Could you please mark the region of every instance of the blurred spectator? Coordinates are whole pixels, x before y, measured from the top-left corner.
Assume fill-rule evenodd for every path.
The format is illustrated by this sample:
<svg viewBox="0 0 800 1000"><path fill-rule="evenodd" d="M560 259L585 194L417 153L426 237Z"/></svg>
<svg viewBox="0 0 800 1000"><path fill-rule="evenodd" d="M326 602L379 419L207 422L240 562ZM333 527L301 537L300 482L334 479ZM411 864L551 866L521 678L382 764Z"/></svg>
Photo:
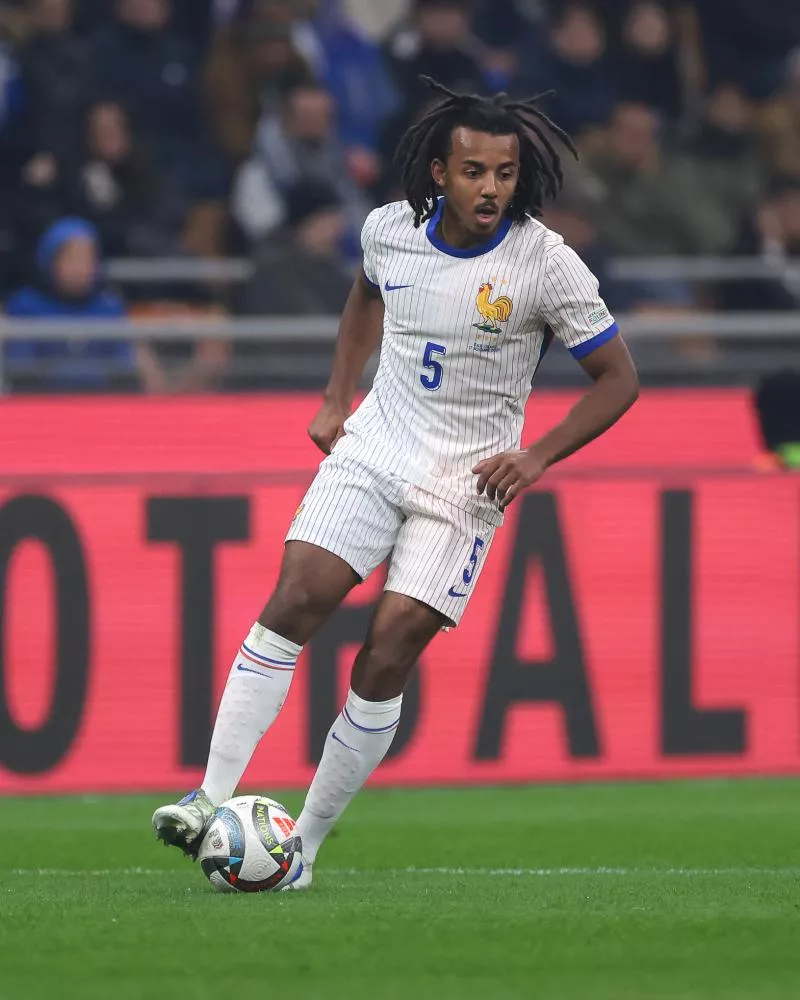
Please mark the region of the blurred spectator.
<svg viewBox="0 0 800 1000"><path fill-rule="evenodd" d="M371 206L349 174L343 152L336 136L334 108L330 95L318 85L296 86L287 96L280 113L267 116L258 127L252 158L241 168L235 181L232 208L235 219L250 240L255 243L284 220L284 196L294 185L305 182L323 182L332 185L343 205L351 247L354 251L363 222Z"/></svg>
<svg viewBox="0 0 800 1000"><path fill-rule="evenodd" d="M103 319L118 320L126 314L121 298L103 285L99 267L97 233L90 224L78 218L64 218L42 235L37 252L38 282L11 295L6 303L5 314L14 319L85 320L89 324L96 321L101 332ZM136 387L138 375L148 382L147 349L137 349L129 341L87 338L80 340L7 340L4 347L6 381L10 388L19 391L100 391Z"/></svg>
<svg viewBox="0 0 800 1000"><path fill-rule="evenodd" d="M205 90L211 125L219 146L234 164L241 163L251 152L257 124L261 117L278 109L288 90L299 84L313 82L313 70L295 44L293 34L298 19L293 7L284 1L251 4L226 28L220 31L214 43L205 74Z"/></svg>
<svg viewBox="0 0 800 1000"><path fill-rule="evenodd" d="M257 247L254 255L255 273L243 290L236 311L245 315L290 315L339 314L343 308L352 284L352 276L343 269L338 248L346 223L340 199L332 187L323 183L296 185L286 195L287 212L285 229ZM301 346L293 356L292 350L263 341L247 340L234 344L235 388L248 390L270 387L277 367L288 364L305 379L312 377Z"/></svg>
<svg viewBox="0 0 800 1000"><path fill-rule="evenodd" d="M225 7L219 4L218 0L173 0L173 23L176 30L194 43L201 52L206 50L212 38L218 10Z"/></svg>
<svg viewBox="0 0 800 1000"><path fill-rule="evenodd" d="M411 22L396 31L387 43L386 51L390 69L408 114L429 96L428 88L420 79L421 74L431 76L450 88L461 92L482 92L484 88L484 75L478 60L475 41L471 33L470 4L465 0L415 0Z"/></svg>
<svg viewBox="0 0 800 1000"><path fill-rule="evenodd" d="M641 0L632 5L623 23L620 50L613 61L619 98L624 101L645 104L654 108L669 119L676 120L681 113L682 99L678 52L672 26L667 12L663 5L652 0Z"/></svg>
<svg viewBox="0 0 800 1000"><path fill-rule="evenodd" d="M170 182L192 203L224 197L226 177L221 164L212 153L206 131L198 87L199 63L196 52L188 42L170 28L170 0L115 0L115 22L95 34L92 53L96 88L104 98L119 101L130 113L134 129L148 145L157 167L165 172Z"/></svg>
<svg viewBox="0 0 800 1000"><path fill-rule="evenodd" d="M800 308L800 270L792 259L800 256L800 179L789 177L775 180L766 196L745 225L737 249L739 253L749 256L760 256L765 266L773 273L773 278L741 280L721 284L717 298L722 308L752 311L773 310L795 310Z"/></svg>
<svg viewBox="0 0 800 1000"><path fill-rule="evenodd" d="M546 16L543 3L539 0L474 0L474 32L483 45L481 59L487 86L490 91L510 90L521 67L540 57L544 41Z"/></svg>
<svg viewBox="0 0 800 1000"><path fill-rule="evenodd" d="M17 44L21 43L25 38L29 30L29 16L25 4L25 0L0 0L0 38L12 41Z"/></svg>
<svg viewBox="0 0 800 1000"><path fill-rule="evenodd" d="M344 11L372 40L379 41L387 37L390 32L401 24L409 14L412 0L381 0L380 4L372 0L342 0Z"/></svg>
<svg viewBox="0 0 800 1000"><path fill-rule="evenodd" d="M74 177L74 170L66 167L51 151L41 151L31 156L25 141L18 151L21 155L21 162L17 162L17 171L9 183L9 213L14 233L17 252L20 261L29 262L34 256L39 234L69 210L73 192L72 181ZM13 156L8 159L13 166L18 157ZM30 272L25 271L25 281L30 277Z"/></svg>
<svg viewBox="0 0 800 1000"><path fill-rule="evenodd" d="M250 152L257 119L278 107L287 90L301 82L321 81L336 102L339 134L355 169L366 186L375 182L379 167L375 154L379 122L398 102L380 49L360 34L341 12L339 0L306 0L305 4L276 0L250 0L229 28L219 34L206 74L208 102L218 140L232 161L239 162Z"/></svg>
<svg viewBox="0 0 800 1000"><path fill-rule="evenodd" d="M763 152L771 169L776 173L800 179L800 46L792 52L787 62L784 87L776 97L764 106L759 116L759 130L761 135Z"/></svg>
<svg viewBox="0 0 800 1000"><path fill-rule="evenodd" d="M4 8L0 3L0 139L5 135L12 124L18 117L23 105L23 92L17 50L23 37L22 24L27 22L16 21L13 16L3 17Z"/></svg>
<svg viewBox="0 0 800 1000"><path fill-rule="evenodd" d="M81 214L87 216L99 230L103 252L108 256L167 255L178 251L178 235L183 219L176 198L167 197L162 180L154 173L142 151L134 144L125 110L116 102L99 102L89 109L85 129L85 155L77 176L77 199Z"/></svg>
<svg viewBox="0 0 800 1000"><path fill-rule="evenodd" d="M697 136L687 144L681 163L688 176L687 182L694 187L694 200L703 216L705 229L704 252L715 254L732 253L751 207L757 200L764 186L764 172L753 131L754 109L751 101L736 83L719 83L708 97L704 116Z"/></svg>
<svg viewBox="0 0 800 1000"><path fill-rule="evenodd" d="M598 215L600 204L600 193L594 181L577 168L569 167L564 188L557 200L546 204L541 221L554 231L560 234L568 245L578 253L599 281L601 294L612 312L627 310L631 304L623 287L608 276L608 252L601 240L598 228Z"/></svg>
<svg viewBox="0 0 800 1000"><path fill-rule="evenodd" d="M404 107L388 118L383 124L379 133L378 152L382 165L381 176L373 191L376 198L381 204L390 201L401 200L405 197L400 182L400 170L394 158L399 143L407 128L418 120L441 100L441 96L426 88L424 99L410 109Z"/></svg>
<svg viewBox="0 0 800 1000"><path fill-rule="evenodd" d="M228 370L231 353L230 341L204 338L197 341L173 338L153 340L148 343L147 356L151 391L163 393L190 393L205 392L219 388ZM193 321L218 321L226 319L225 311L213 303L208 293L196 285L181 302L159 300L157 295L150 301L132 305L130 314L133 321L187 324Z"/></svg>
<svg viewBox="0 0 800 1000"><path fill-rule="evenodd" d="M249 315L336 314L341 312L352 285L352 275L343 268L339 249L346 225L342 203L334 188L328 184L311 182L294 186L286 194L286 226L254 249L255 272L243 291L238 311Z"/></svg>
<svg viewBox="0 0 800 1000"><path fill-rule="evenodd" d="M89 99L91 76L86 43L72 33L74 0L30 0L29 7L32 34L20 55L27 116L28 141L31 152L35 154L50 153L62 169L74 153L86 104Z"/></svg>
<svg viewBox="0 0 800 1000"><path fill-rule="evenodd" d="M91 81L85 44L71 33L73 14L72 0L30 0L27 5L29 40L20 50L20 81L22 113L16 124L11 149L2 150L5 188L10 199L8 211L15 236L16 249L21 260L32 259L39 233L69 210L72 179L85 104L89 97Z"/></svg>
<svg viewBox="0 0 800 1000"><path fill-rule="evenodd" d="M703 45L709 78L712 83L720 79L737 80L755 100L764 100L780 85L784 62L790 50L800 42L800 4L795 0L692 0L701 24Z"/></svg>
<svg viewBox="0 0 800 1000"><path fill-rule="evenodd" d="M754 400L763 442L769 455L774 458L773 468L800 471L800 371L787 369L768 373L762 378L754 395Z"/></svg>
<svg viewBox="0 0 800 1000"><path fill-rule="evenodd" d="M0 3L0 296L23 280L19 270L20 255L17 249L14 203L19 181L19 173L24 155L21 130L23 123L23 93L20 71L15 49L25 33L26 23L24 12Z"/></svg>
<svg viewBox="0 0 800 1000"><path fill-rule="evenodd" d="M398 103L398 95L392 83L382 51L378 46L364 37L342 13L340 0L321 0L319 13L314 29L318 44L315 66L317 75L331 93L336 105L340 138L349 155L351 169L359 174L361 186L371 185L377 179L378 163L374 156L377 147L379 127L383 119L394 111Z"/></svg>
<svg viewBox="0 0 800 1000"><path fill-rule="evenodd" d="M696 175L679 159L664 152L659 143L659 125L656 113L645 105L621 104L615 108L603 148L591 158L590 165L605 187L605 197L601 213L601 232L612 253L631 255L697 254L709 251L716 237L709 233L709 220L714 221L715 213L708 213L698 193Z"/></svg>
<svg viewBox="0 0 800 1000"><path fill-rule="evenodd" d="M531 26L542 24L546 16L543 3L529 0L474 0L474 29L477 36L491 50L508 52L517 48L521 40L529 36Z"/></svg>
<svg viewBox="0 0 800 1000"><path fill-rule="evenodd" d="M171 22L173 29L184 37L200 53L209 43L220 13L231 0L171 0ZM113 21L113 12L114 0L77 0L76 21L79 29L84 33L90 33L102 25ZM238 4L238 0L233 0L234 5Z"/></svg>
<svg viewBox="0 0 800 1000"><path fill-rule="evenodd" d="M591 6L578 2L570 2L556 9L550 24L548 43L538 58L534 57L521 65L516 88L528 94L542 93L552 89L555 93L546 100L547 114L565 130L577 137L584 129L602 125L607 121L613 105L614 95L610 70L606 62L606 30Z"/></svg>

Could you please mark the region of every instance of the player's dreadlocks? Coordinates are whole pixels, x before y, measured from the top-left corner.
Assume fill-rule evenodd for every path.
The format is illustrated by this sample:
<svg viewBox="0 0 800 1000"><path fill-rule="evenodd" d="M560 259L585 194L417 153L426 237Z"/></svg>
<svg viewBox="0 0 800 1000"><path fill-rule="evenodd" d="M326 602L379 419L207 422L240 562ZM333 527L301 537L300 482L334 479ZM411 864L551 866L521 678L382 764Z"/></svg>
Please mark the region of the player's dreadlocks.
<svg viewBox="0 0 800 1000"><path fill-rule="evenodd" d="M545 94L522 100L512 100L505 92L489 97L457 94L428 76L422 76L422 81L446 98L426 113L419 122L409 128L400 141L395 157L401 171L401 179L406 197L414 211L415 228L435 214L439 192L429 170L433 159L446 160L449 153L452 129L464 127L494 135L517 134L520 146L520 168L518 184L507 212L513 221L521 221L527 215L540 216L544 200L556 196L564 183L561 159L547 133L552 133L577 159L577 152L568 134L552 122L535 104Z"/></svg>

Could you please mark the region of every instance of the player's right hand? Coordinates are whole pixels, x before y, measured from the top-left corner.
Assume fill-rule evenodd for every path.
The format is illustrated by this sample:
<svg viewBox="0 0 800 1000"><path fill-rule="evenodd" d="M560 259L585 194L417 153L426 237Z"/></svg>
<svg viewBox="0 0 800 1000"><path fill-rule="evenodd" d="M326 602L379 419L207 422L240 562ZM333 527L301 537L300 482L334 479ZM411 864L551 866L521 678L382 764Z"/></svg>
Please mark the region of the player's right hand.
<svg viewBox="0 0 800 1000"><path fill-rule="evenodd" d="M335 444L344 434L343 425L348 415L344 408L331 402L325 402L312 421L308 429L309 436L316 446L326 455L330 454Z"/></svg>

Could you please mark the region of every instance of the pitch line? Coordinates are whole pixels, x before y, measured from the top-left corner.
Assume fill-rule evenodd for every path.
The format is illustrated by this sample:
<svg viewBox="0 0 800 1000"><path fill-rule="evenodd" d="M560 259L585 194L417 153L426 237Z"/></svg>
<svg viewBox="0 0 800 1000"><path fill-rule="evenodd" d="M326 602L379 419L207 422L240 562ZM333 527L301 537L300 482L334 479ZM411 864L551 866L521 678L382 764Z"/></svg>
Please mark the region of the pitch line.
<svg viewBox="0 0 800 1000"><path fill-rule="evenodd" d="M322 868L323 876L343 877L404 876L432 876L510 878L598 877L634 878L639 877L744 877L753 876L800 877L800 867L673 867L669 868L649 867L600 867L508 868L424 867L392 868L388 869ZM142 876L147 877L184 876L188 869L154 869L141 867L110 869L65 869L49 868L27 869L19 868L10 870L10 874L20 877L121 877Z"/></svg>

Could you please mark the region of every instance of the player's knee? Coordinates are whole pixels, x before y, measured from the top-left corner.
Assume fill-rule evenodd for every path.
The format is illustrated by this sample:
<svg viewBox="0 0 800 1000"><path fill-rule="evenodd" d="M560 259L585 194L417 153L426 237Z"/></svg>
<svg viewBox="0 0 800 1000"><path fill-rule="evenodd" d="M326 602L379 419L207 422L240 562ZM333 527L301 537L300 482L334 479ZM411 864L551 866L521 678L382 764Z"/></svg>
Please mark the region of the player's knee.
<svg viewBox="0 0 800 1000"><path fill-rule="evenodd" d="M330 614L338 602L337 598L326 593L323 586L301 574L287 574L282 577L259 620L267 627L301 644L305 644L309 637Z"/></svg>

